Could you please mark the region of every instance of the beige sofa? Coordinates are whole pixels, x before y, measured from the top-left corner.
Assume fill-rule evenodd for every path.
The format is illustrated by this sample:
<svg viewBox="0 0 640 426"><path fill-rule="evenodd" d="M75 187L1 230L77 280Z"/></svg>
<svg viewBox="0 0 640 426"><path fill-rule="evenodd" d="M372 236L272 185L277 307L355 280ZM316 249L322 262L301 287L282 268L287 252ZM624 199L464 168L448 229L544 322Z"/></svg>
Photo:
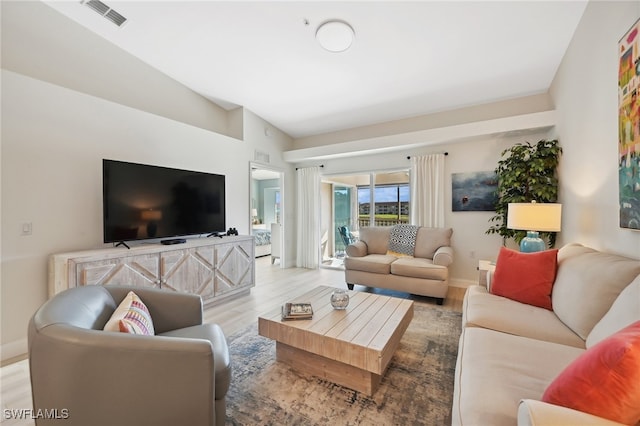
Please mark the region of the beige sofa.
<svg viewBox="0 0 640 426"><path fill-rule="evenodd" d="M573 243L562 248L558 251L558 269L552 292L553 311L536 307L491 294L487 288L478 285L468 288L463 305L463 331L460 339L456 370L452 418L452 425L604 425L616 423L582 412L542 402L541 398L546 388L572 361L586 350L613 333L640 319L640 261L598 251ZM488 283L490 288L491 276L489 272Z"/></svg>
<svg viewBox="0 0 640 426"><path fill-rule="evenodd" d="M447 295L449 280L448 266L453 262L453 252L450 239L452 234L452 228L437 228L419 227L415 242L415 251L413 257L399 257L387 254L392 227L362 227L359 233L359 241L348 246L346 250L347 256L344 261L345 271L345 279L350 290L356 284L366 286L396 290L408 293L437 298L438 304L442 304Z"/></svg>
<svg viewBox="0 0 640 426"><path fill-rule="evenodd" d="M69 289L57 294L42 305L31 319L28 332L30 373L34 412L56 409L56 416L37 418L36 425L58 424L67 426L108 425L224 425L226 409L225 397L231 381L231 365L225 336L217 324L203 324L202 298L195 295L150 288L115 286L83 286ZM148 308L157 335L137 335L101 330L130 290L134 291Z"/></svg>

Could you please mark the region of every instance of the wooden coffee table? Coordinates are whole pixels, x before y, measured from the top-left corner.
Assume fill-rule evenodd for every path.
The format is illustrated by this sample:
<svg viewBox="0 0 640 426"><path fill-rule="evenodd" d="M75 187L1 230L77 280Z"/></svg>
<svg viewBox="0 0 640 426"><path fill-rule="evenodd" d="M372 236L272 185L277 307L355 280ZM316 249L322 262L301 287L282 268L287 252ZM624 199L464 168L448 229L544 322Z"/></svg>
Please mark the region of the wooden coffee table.
<svg viewBox="0 0 640 426"><path fill-rule="evenodd" d="M309 320L282 321L280 308L258 317L259 334L276 341L276 358L301 372L325 379L371 396L375 393L395 351L402 337L413 317L413 301L361 292L349 291L350 302L346 310L341 311L333 309L330 303L330 295L335 288L321 286L290 301L311 303L314 311L313 318Z"/></svg>

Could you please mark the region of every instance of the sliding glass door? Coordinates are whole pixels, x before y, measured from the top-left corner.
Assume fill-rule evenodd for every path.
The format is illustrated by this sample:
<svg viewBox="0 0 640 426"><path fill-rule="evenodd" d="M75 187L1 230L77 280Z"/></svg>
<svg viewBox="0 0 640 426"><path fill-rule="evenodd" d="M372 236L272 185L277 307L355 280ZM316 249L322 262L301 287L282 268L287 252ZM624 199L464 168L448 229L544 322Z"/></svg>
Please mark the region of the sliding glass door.
<svg viewBox="0 0 640 426"><path fill-rule="evenodd" d="M409 222L410 198L408 170L389 172L376 172L361 174L334 176L325 176L321 184L322 209L321 216L321 242L322 266L342 268L346 246L350 240L357 240L360 228L364 226L391 226L397 224Z"/></svg>
<svg viewBox="0 0 640 426"><path fill-rule="evenodd" d="M334 231L335 251L338 253L344 253L346 247L349 243L349 234L356 230L358 222L357 201L357 196L358 192L356 186L333 185L334 225Z"/></svg>
<svg viewBox="0 0 640 426"><path fill-rule="evenodd" d="M324 176L321 183L321 227L320 231L321 241L322 266L333 267L341 268L345 252L347 240L344 238L358 233L359 224L358 185L369 185L370 174L355 175Z"/></svg>

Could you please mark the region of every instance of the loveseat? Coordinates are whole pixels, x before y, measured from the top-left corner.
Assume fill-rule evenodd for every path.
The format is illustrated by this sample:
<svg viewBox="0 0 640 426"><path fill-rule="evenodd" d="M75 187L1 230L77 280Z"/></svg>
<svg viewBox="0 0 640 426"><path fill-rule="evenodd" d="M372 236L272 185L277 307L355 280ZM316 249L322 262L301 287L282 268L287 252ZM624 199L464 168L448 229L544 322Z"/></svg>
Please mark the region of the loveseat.
<svg viewBox="0 0 640 426"><path fill-rule="evenodd" d="M408 293L436 298L438 304L442 304L447 294L449 282L448 266L453 262L453 251L451 247L452 228L440 228L418 227L415 234L415 241L411 255L390 251L390 240L394 227L362 227L359 233L359 240L346 247L347 256L344 261L345 271L345 280L350 290L356 284L371 287L390 289Z"/></svg>
<svg viewBox="0 0 640 426"><path fill-rule="evenodd" d="M30 320L28 332L29 361L34 413L50 413L36 418L37 425L153 425L223 425L225 421L225 397L231 381L231 367L226 339L219 326L214 324L203 324L202 302L199 296L157 289L120 286L83 286L69 289L57 294L42 305ZM155 335L138 335L103 330L122 300L129 296L132 289L150 314Z"/></svg>
<svg viewBox="0 0 640 426"><path fill-rule="evenodd" d="M503 284L516 289L530 276L538 273L534 267L519 271L520 278L504 283L509 257L500 252L494 272L489 272L488 288L476 284L468 288L463 303L462 329L456 366L452 416L452 425L600 425L619 424L617 417L624 408L616 404L631 404L636 413L628 423L635 424L640 418L640 321L640 261L599 251L577 244L570 244L557 251L557 267L550 291L550 309L496 294L499 274ZM633 346L635 353L630 361L632 366L622 378L614 373L616 364L611 361L604 380L595 379L597 370L589 363L595 356L605 358L599 351L607 350L621 335L625 336L623 345ZM631 380L622 393L610 387L610 380ZM631 338L619 330L631 327L635 337ZM531 256L520 252L515 256Z"/></svg>

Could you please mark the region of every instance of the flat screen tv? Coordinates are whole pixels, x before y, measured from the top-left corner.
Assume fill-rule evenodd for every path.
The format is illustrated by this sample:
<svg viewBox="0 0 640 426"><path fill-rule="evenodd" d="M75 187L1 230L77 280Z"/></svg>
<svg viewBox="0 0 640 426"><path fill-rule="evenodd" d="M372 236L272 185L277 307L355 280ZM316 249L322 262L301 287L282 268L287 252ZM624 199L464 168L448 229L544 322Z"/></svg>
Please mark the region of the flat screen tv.
<svg viewBox="0 0 640 426"><path fill-rule="evenodd" d="M225 204L225 176L221 175L104 159L103 164L103 231L105 243L121 242L148 239L160 239L205 234L223 233L226 227Z"/></svg>

